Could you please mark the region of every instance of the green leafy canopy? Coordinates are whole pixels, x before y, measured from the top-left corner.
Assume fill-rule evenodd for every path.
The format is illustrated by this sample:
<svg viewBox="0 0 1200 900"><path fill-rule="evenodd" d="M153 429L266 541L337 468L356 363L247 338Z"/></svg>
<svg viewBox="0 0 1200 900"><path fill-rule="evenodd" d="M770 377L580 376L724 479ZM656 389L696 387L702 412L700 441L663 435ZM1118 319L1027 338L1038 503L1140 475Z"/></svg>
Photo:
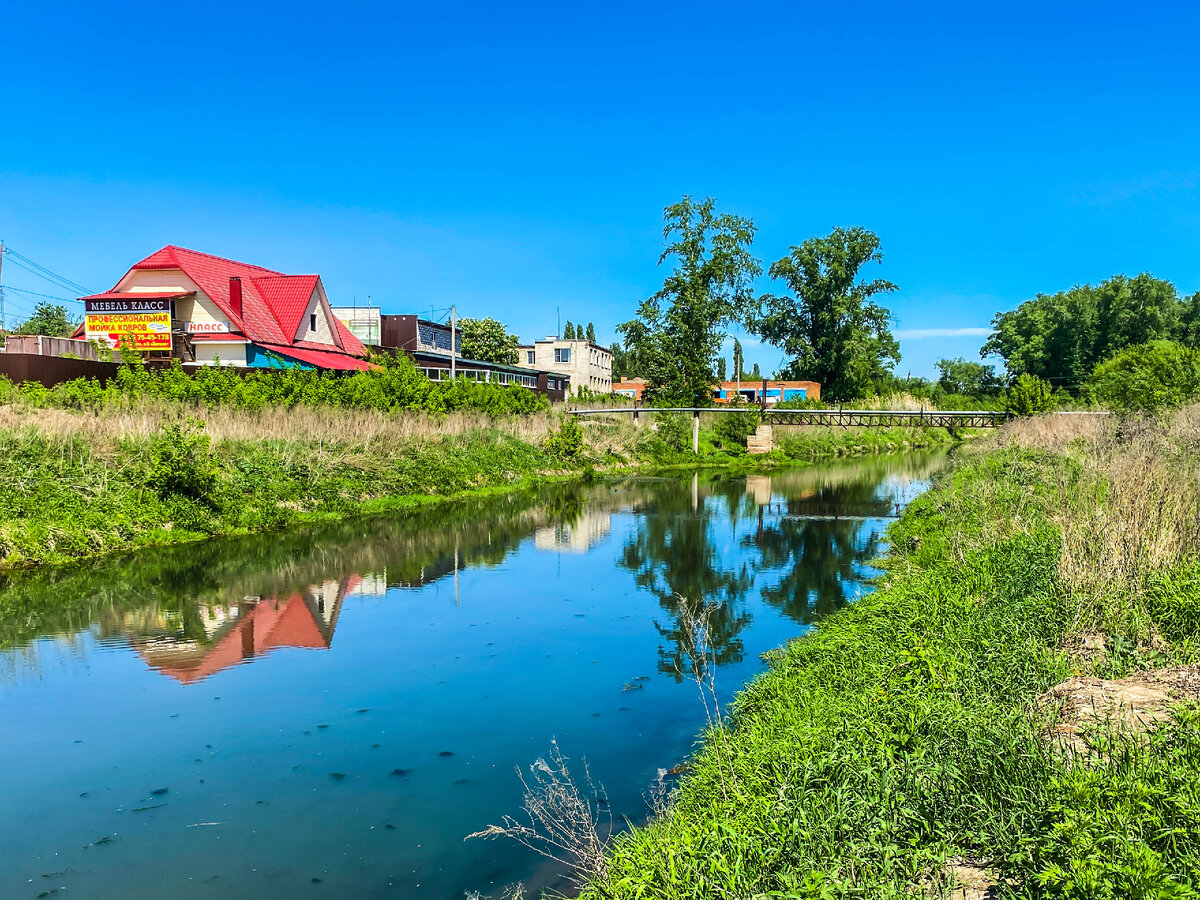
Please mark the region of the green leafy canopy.
<svg viewBox="0 0 1200 900"><path fill-rule="evenodd" d="M665 208L663 236L669 242L658 263L674 260L674 268L660 290L640 304L637 318L618 327L625 338L626 349L636 356L641 375L646 378L651 400L689 406L711 404L716 358L730 324L749 324L753 311L752 281L761 273L761 263L749 252L756 228L750 219L717 213L712 197L696 203L686 195L680 202Z"/></svg>
<svg viewBox="0 0 1200 900"><path fill-rule="evenodd" d="M760 301L760 312L752 326L766 341L781 348L792 360L780 373L782 377L818 381L822 386L822 396L835 401L860 397L900 359L899 345L890 332L891 312L871 298L898 289L890 280L860 280L859 271L867 262L881 262L880 239L866 228L837 228L827 236L808 239L770 266L770 277L786 282L794 296L764 295Z"/></svg>

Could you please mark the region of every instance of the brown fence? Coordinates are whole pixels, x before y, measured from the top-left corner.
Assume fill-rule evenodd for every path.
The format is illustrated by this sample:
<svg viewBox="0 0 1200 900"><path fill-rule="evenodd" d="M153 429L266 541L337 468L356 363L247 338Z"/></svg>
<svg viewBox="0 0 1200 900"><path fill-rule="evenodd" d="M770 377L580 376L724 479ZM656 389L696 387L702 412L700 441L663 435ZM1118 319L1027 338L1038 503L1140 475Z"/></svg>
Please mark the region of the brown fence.
<svg viewBox="0 0 1200 900"><path fill-rule="evenodd" d="M99 353L96 344L90 341L40 335L10 335L5 338L5 351L10 353L68 357L77 357L81 359L99 361Z"/></svg>
<svg viewBox="0 0 1200 900"><path fill-rule="evenodd" d="M0 374L14 382L36 381L49 388L64 382L79 378L93 378L104 384L114 379L122 364L117 362L49 356L32 353L0 352ZM143 363L148 368L161 368L170 365L169 361L148 360ZM190 373L199 367L184 365L183 370Z"/></svg>

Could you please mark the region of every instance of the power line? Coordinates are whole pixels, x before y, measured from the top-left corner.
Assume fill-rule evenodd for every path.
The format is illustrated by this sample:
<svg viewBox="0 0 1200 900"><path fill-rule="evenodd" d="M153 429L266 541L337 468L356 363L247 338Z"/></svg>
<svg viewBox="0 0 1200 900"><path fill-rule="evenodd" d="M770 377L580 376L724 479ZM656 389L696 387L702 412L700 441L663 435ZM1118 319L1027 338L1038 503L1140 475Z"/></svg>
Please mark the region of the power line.
<svg viewBox="0 0 1200 900"><path fill-rule="evenodd" d="M14 258L8 260L9 263L18 267L44 280L53 285L57 288L79 293L85 295L89 293L86 289L78 288L75 286L65 284L50 277ZM5 256L10 255L7 250Z"/></svg>
<svg viewBox="0 0 1200 900"><path fill-rule="evenodd" d="M78 283L64 277L18 252L6 246L5 252L18 266L39 275L49 281L56 282L65 289L85 295L93 293Z"/></svg>
<svg viewBox="0 0 1200 900"><path fill-rule="evenodd" d="M63 302L79 303L83 302L74 298L68 298L45 294L4 284L0 285L0 289L8 291L13 291L38 297Z"/></svg>

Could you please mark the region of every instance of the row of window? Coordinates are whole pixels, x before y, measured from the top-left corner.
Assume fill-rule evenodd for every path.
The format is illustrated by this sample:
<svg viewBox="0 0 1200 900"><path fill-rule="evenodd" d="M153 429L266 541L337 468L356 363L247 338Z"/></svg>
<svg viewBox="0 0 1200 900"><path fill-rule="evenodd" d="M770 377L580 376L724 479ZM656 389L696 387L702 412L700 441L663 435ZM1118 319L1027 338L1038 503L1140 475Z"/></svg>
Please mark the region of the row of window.
<svg viewBox="0 0 1200 900"><path fill-rule="evenodd" d="M537 389L537 376L495 371L468 369L456 369L456 375L474 381L504 384L517 384L527 387ZM449 380L450 374L448 368L440 368L430 367L421 369L427 377L434 381ZM556 379L551 379L550 386L554 389Z"/></svg>
<svg viewBox="0 0 1200 900"><path fill-rule="evenodd" d="M571 363L571 348L554 348L553 352L555 363ZM595 349L590 352L590 363L594 366L602 366L608 359L607 355L602 354ZM536 362L536 351L530 350L525 351L527 364L533 366Z"/></svg>

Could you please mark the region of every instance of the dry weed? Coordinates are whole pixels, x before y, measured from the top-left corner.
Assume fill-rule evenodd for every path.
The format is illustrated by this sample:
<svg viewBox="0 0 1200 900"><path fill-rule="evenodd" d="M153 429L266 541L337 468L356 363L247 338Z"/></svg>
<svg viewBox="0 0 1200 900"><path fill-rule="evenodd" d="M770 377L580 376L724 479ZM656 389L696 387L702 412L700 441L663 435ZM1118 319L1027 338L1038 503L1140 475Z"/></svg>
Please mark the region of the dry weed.
<svg viewBox="0 0 1200 900"><path fill-rule="evenodd" d="M528 825L509 816L503 816L503 825L491 825L464 838L508 837L539 854L567 866L569 880L579 889L606 880L608 863L601 826L602 808L607 809L607 802L596 788L584 762L584 782L591 797L585 797L580 786L575 780L556 741L552 741L549 759L540 758L531 765L529 777L517 769L523 788L524 807ZM609 811L604 831L611 832L612 823Z"/></svg>
<svg viewBox="0 0 1200 900"><path fill-rule="evenodd" d="M300 406L291 408L269 407L257 412L218 407L200 410L160 401L145 401L119 409L108 409L99 414L59 409L25 409L0 405L0 430L34 429L47 437L63 439L81 438L96 443L113 443L125 437L144 437L158 433L163 426L189 414L203 420L214 442L274 440L318 442L353 448L398 446L424 440L459 437L482 428L506 433L529 443L541 443L549 433L553 417L548 412L525 417L490 418L475 412L456 412L438 416L417 412L385 413L376 411Z"/></svg>

